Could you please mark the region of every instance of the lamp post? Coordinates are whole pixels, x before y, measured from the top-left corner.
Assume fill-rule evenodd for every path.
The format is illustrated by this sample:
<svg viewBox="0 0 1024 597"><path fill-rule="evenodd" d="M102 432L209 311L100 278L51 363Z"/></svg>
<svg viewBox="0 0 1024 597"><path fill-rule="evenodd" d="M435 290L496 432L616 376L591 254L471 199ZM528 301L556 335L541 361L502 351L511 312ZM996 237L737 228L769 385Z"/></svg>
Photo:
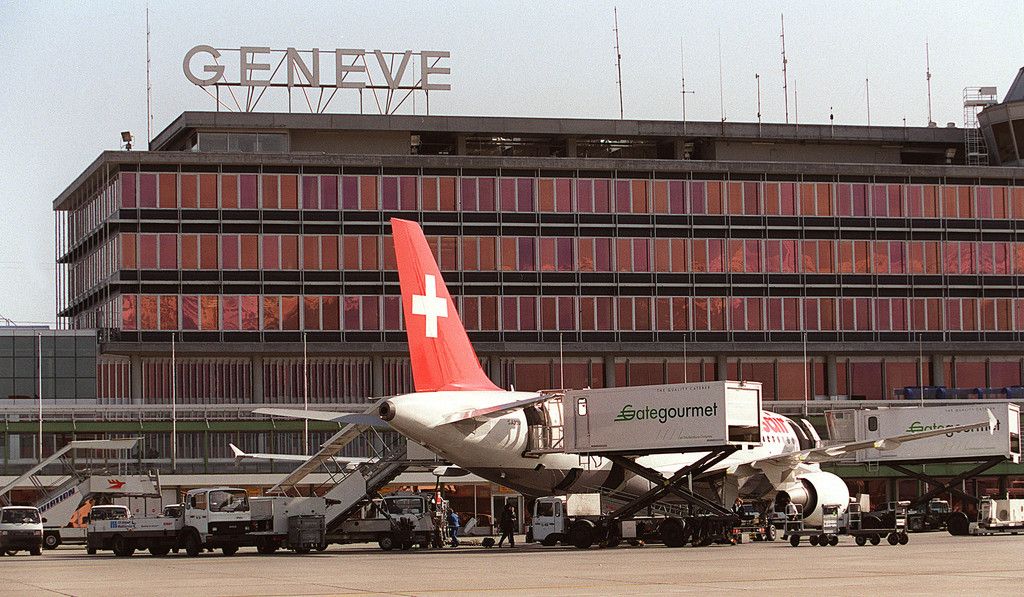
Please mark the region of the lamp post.
<svg viewBox="0 0 1024 597"><path fill-rule="evenodd" d="M808 417L809 402L808 389L808 375L807 342L807 332L803 331L802 335L803 353L803 360L804 370L803 374L804 394L804 417Z"/></svg>
<svg viewBox="0 0 1024 597"><path fill-rule="evenodd" d="M303 397L304 411L308 411L308 367L307 344L307 335L305 330L302 335L303 345ZM309 455L310 451L309 441L308 418L304 418L304 434L303 438L305 454Z"/></svg>

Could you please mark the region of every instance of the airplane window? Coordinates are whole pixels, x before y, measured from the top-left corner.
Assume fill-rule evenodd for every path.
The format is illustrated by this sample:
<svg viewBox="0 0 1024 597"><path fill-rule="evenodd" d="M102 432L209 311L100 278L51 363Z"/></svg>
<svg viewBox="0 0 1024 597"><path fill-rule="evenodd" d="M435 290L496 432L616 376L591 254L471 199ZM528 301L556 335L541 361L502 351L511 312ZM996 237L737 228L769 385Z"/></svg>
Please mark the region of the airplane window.
<svg viewBox="0 0 1024 597"><path fill-rule="evenodd" d="M585 398L579 398L577 401L577 411L579 416L587 416L587 403Z"/></svg>

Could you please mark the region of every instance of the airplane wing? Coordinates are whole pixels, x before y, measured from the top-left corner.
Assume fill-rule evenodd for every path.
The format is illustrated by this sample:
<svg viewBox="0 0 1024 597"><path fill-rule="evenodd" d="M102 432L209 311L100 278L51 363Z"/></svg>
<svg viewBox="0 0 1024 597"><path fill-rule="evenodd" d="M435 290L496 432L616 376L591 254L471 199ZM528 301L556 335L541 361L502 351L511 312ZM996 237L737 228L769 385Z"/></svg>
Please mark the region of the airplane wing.
<svg viewBox="0 0 1024 597"><path fill-rule="evenodd" d="M473 409L457 412L446 417L440 421L440 425L450 424L487 415L500 414L549 399L552 396L545 394L538 394L528 398L477 409Z"/></svg>
<svg viewBox="0 0 1024 597"><path fill-rule="evenodd" d="M273 461L300 462L306 462L311 457L303 455L286 454L264 453L246 453L230 442L229 446L237 463L246 460ZM332 460L337 463L354 466L368 461L370 459L358 457L336 457Z"/></svg>
<svg viewBox="0 0 1024 597"><path fill-rule="evenodd" d="M377 416L361 413L345 413L328 411L295 409L267 408L252 409L254 413L287 418L334 422L359 425L383 429L390 429L389 425Z"/></svg>

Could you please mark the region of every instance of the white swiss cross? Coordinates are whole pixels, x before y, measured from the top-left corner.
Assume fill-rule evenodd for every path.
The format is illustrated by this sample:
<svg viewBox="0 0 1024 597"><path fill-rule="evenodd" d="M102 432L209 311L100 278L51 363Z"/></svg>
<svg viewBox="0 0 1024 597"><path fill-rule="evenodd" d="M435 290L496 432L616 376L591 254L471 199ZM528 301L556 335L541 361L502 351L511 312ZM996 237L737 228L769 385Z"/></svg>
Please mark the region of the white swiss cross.
<svg viewBox="0 0 1024 597"><path fill-rule="evenodd" d="M438 317L444 318L448 317L447 301L436 294L436 280L434 275L425 274L425 295L412 295L412 314L425 316L426 329L425 333L426 337L434 338L438 337Z"/></svg>

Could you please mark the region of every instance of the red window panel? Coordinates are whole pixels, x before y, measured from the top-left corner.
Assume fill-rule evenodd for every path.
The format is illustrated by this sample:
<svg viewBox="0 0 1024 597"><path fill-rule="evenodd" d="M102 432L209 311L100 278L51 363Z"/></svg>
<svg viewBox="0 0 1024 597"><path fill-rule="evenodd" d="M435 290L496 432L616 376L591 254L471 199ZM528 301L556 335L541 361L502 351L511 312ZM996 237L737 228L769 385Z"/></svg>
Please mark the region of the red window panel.
<svg viewBox="0 0 1024 597"><path fill-rule="evenodd" d="M365 235L360 237L360 268L363 270L376 270L380 269L380 265L378 249L378 244L379 237L371 235Z"/></svg>
<svg viewBox="0 0 1024 597"><path fill-rule="evenodd" d="M302 245L302 262L304 270L320 270L320 257L319 253L320 245L320 237L316 236L304 235Z"/></svg>
<svg viewBox="0 0 1024 597"><path fill-rule="evenodd" d="M178 260L177 249L177 236L174 234L159 234L159 268L165 270L172 270L177 269Z"/></svg>
<svg viewBox="0 0 1024 597"><path fill-rule="evenodd" d="M177 188L177 175L172 173L163 173L159 175L159 198L158 207L168 209L174 209L178 207Z"/></svg>
<svg viewBox="0 0 1024 597"><path fill-rule="evenodd" d="M327 271L335 271L339 269L338 248L338 237L333 235L325 235L320 237L321 269ZM393 266L394 262L392 258L392 265L390 269L397 269ZM393 255L393 246L392 248L392 257Z"/></svg>
<svg viewBox="0 0 1024 597"><path fill-rule="evenodd" d="M795 183L780 183L780 200L779 215L796 215L797 187Z"/></svg>
<svg viewBox="0 0 1024 597"><path fill-rule="evenodd" d="M219 297L212 295L205 295L200 297L200 322L202 330L211 331L219 329L219 321L218 317L219 311Z"/></svg>
<svg viewBox="0 0 1024 597"><path fill-rule="evenodd" d="M178 330L178 297L170 295L163 295L159 297L160 311L160 330Z"/></svg>
<svg viewBox="0 0 1024 597"><path fill-rule="evenodd" d="M280 269L280 249L279 247L280 239L278 235L268 235L262 235L262 269L267 270L276 270Z"/></svg>
<svg viewBox="0 0 1024 597"><path fill-rule="evenodd" d="M818 299L819 305L819 329L824 330L836 330L836 299L827 298Z"/></svg>
<svg viewBox="0 0 1024 597"><path fill-rule="evenodd" d="M281 269L290 270L298 269L298 237L295 235L282 235L280 240L281 246Z"/></svg>
<svg viewBox="0 0 1024 597"><path fill-rule="evenodd" d="M672 331L672 298L660 297L655 299L655 312L654 319L655 330L662 331Z"/></svg>
<svg viewBox="0 0 1024 597"><path fill-rule="evenodd" d="M191 234L186 234L181 236L181 268L184 270L193 270L198 269L199 263L199 252L198 239L197 235Z"/></svg>
<svg viewBox="0 0 1024 597"><path fill-rule="evenodd" d="M729 239L728 242L728 269L732 272L744 272L744 240Z"/></svg>
<svg viewBox="0 0 1024 597"><path fill-rule="evenodd" d="M466 329L470 331L475 331L480 330L480 297L467 296L463 296L461 308L459 312L462 318L463 323ZM385 308L385 321L386 329L392 329L388 324L387 302Z"/></svg>
<svg viewBox="0 0 1024 597"><path fill-rule="evenodd" d="M667 272L671 271L671 239L664 239L654 239L654 271L659 272Z"/></svg>
<svg viewBox="0 0 1024 597"><path fill-rule="evenodd" d="M541 325L543 330L557 330L557 304L556 297L541 297Z"/></svg>
<svg viewBox="0 0 1024 597"><path fill-rule="evenodd" d="M820 183L815 186L817 215L822 216L827 216L832 215L832 193L834 185L826 183Z"/></svg>
<svg viewBox="0 0 1024 597"><path fill-rule="evenodd" d="M803 330L814 331L819 330L818 307L818 303L817 299L811 298L802 298L803 314Z"/></svg>
<svg viewBox="0 0 1024 597"><path fill-rule="evenodd" d="M810 183L803 183L799 185L799 197L800 215L809 216L815 215L816 207L816 198L814 188L814 184Z"/></svg>
<svg viewBox="0 0 1024 597"><path fill-rule="evenodd" d="M610 331L613 329L614 307L614 301L612 297L597 297L595 300L595 305L597 328L600 331Z"/></svg>
<svg viewBox="0 0 1024 597"><path fill-rule="evenodd" d="M746 322L746 306L743 298L736 297L728 299L730 311L730 326L732 330L743 331L747 329Z"/></svg>
<svg viewBox="0 0 1024 597"><path fill-rule="evenodd" d="M643 331L648 331L652 329L652 324L651 319L652 315L651 306L651 297L634 297L634 326L636 330Z"/></svg>
<svg viewBox="0 0 1024 597"><path fill-rule="evenodd" d="M801 247L801 271L805 273L817 273L817 245L816 241L803 241L800 243Z"/></svg>
<svg viewBox="0 0 1024 597"><path fill-rule="evenodd" d="M987 387L986 372L986 365L984 361L973 361L964 359L960 357L955 357L955 382L958 387Z"/></svg>
<svg viewBox="0 0 1024 597"><path fill-rule="evenodd" d="M743 213L749 215L756 215L762 213L760 203L761 203L760 192L761 187L760 183L754 182L745 182L743 185Z"/></svg>
<svg viewBox="0 0 1024 597"><path fill-rule="evenodd" d="M478 190L477 182L477 178L460 178L459 183L461 209L465 211L479 211L477 194ZM426 182L427 178L423 178L423 199L424 209L426 209L427 199Z"/></svg>
<svg viewBox="0 0 1024 597"><path fill-rule="evenodd" d="M240 316L240 301L238 296L221 296L221 315L222 329L226 331L236 331L241 329Z"/></svg>
<svg viewBox="0 0 1024 597"><path fill-rule="evenodd" d="M631 196L631 209L632 213L649 213L650 209L648 203L648 181L644 180L630 180Z"/></svg>
<svg viewBox="0 0 1024 597"><path fill-rule="evenodd" d="M990 219L994 217L993 202L993 195L991 187L975 187L976 203L976 209L977 217L985 219Z"/></svg>
<svg viewBox="0 0 1024 597"><path fill-rule="evenodd" d="M281 209L286 209L293 210L298 208L298 176L294 175L281 175L279 178L280 182L279 201Z"/></svg>
<svg viewBox="0 0 1024 597"><path fill-rule="evenodd" d="M261 308L259 296L241 296L241 321L243 330L256 330L260 329L260 312Z"/></svg>
<svg viewBox="0 0 1024 597"><path fill-rule="evenodd" d="M763 298L745 298L746 308L746 329L752 331L759 331L763 329L762 313L763 305Z"/></svg>
<svg viewBox="0 0 1024 597"><path fill-rule="evenodd" d="M540 246L540 267L541 271L555 271L555 239L551 238L542 238L539 240Z"/></svg>
<svg viewBox="0 0 1024 597"><path fill-rule="evenodd" d="M131 233L120 233L121 249L121 269L133 270L137 268L136 240L136 235Z"/></svg>
<svg viewBox="0 0 1024 597"><path fill-rule="evenodd" d="M340 306L339 297L335 296L323 296L322 302L323 330L340 330Z"/></svg>
<svg viewBox="0 0 1024 597"><path fill-rule="evenodd" d="M158 297L151 295L143 295L139 297L139 305L140 327L143 330L156 330L159 326L159 313Z"/></svg>
<svg viewBox="0 0 1024 597"><path fill-rule="evenodd" d="M555 212L555 198L554 183L553 179L546 179L538 179L539 212Z"/></svg>
<svg viewBox="0 0 1024 597"><path fill-rule="evenodd" d="M1011 244L1003 242L994 243L994 258L995 262L994 267L994 273L1004 275L1010 274L1010 258L1009 256Z"/></svg>
<svg viewBox="0 0 1024 597"><path fill-rule="evenodd" d="M303 176L301 180L302 184L302 209L314 210L319 208L319 178L316 176Z"/></svg>
<svg viewBox="0 0 1024 597"><path fill-rule="evenodd" d="M518 302L515 297L502 297L501 302L502 306L501 310L502 318L501 316L502 329L508 331L516 331L519 329L518 314Z"/></svg>
<svg viewBox="0 0 1024 597"><path fill-rule="evenodd" d="M705 331L709 329L708 307L709 301L707 297L693 297L692 303L693 329L699 331Z"/></svg>
<svg viewBox="0 0 1024 597"><path fill-rule="evenodd" d="M181 296L181 311L182 329L187 330L199 330L199 297L194 295Z"/></svg>
<svg viewBox="0 0 1024 597"><path fill-rule="evenodd" d="M144 208L154 208L158 207L157 196L157 174L143 173L139 175L139 207Z"/></svg>
<svg viewBox="0 0 1024 597"><path fill-rule="evenodd" d="M614 199L615 211L619 213L629 213L631 208L630 185L628 180L616 180L614 183L614 191L615 195Z"/></svg>
<svg viewBox="0 0 1024 597"><path fill-rule="evenodd" d="M715 181L710 181L706 183L707 202L707 213L712 214L723 214L722 189L722 183Z"/></svg>
<svg viewBox="0 0 1024 597"><path fill-rule="evenodd" d="M238 204L240 209L257 209L258 205L258 177L253 174L239 175L239 200Z"/></svg>
<svg viewBox="0 0 1024 597"><path fill-rule="evenodd" d="M996 307L996 326L999 331L1010 331L1013 329L1012 312L1012 306L1011 299L1001 298L995 299Z"/></svg>
<svg viewBox="0 0 1024 597"><path fill-rule="evenodd" d="M134 208L137 204L137 173L122 172L119 179L120 183L120 197L121 201L120 206L126 208Z"/></svg>
<svg viewBox="0 0 1024 597"><path fill-rule="evenodd" d="M743 183L737 182L729 182L722 185L726 196L725 203L730 214L744 214L743 189Z"/></svg>
<svg viewBox="0 0 1024 597"><path fill-rule="evenodd" d="M242 269L249 269L254 270L259 269L259 239L258 235L252 234L240 235L240 241L241 265Z"/></svg>
<svg viewBox="0 0 1024 597"><path fill-rule="evenodd" d="M279 186L279 177L274 175L263 175L261 180L262 184L262 200L261 204L264 209L280 209Z"/></svg>
<svg viewBox="0 0 1024 597"><path fill-rule="evenodd" d="M971 331L979 329L978 324L979 319L978 310L978 300L973 298L965 298L961 300L961 315L962 329Z"/></svg>
<svg viewBox="0 0 1024 597"><path fill-rule="evenodd" d="M779 215L780 211L780 196L779 185L776 183L763 183L764 203L764 213L767 215Z"/></svg>
<svg viewBox="0 0 1024 597"><path fill-rule="evenodd" d="M995 254L993 243L987 242L976 243L978 262L978 273L985 274L992 274L995 270Z"/></svg>
<svg viewBox="0 0 1024 597"><path fill-rule="evenodd" d="M197 190L198 182L197 175L181 174L181 208L194 208L198 207L198 195Z"/></svg>
<svg viewBox="0 0 1024 597"><path fill-rule="evenodd" d="M1000 387L1017 386L1021 385L1021 365L1019 360L1013 361L992 361L989 363L990 375L990 380L988 385L991 387Z"/></svg>
<svg viewBox="0 0 1024 597"><path fill-rule="evenodd" d="M135 295L121 295L122 302L121 329L126 331L130 331L138 329L138 313L137 311L138 297Z"/></svg>
<svg viewBox="0 0 1024 597"><path fill-rule="evenodd" d="M901 298L894 298L890 300L890 316L891 326L893 330L902 331L908 330L907 319L907 299Z"/></svg>
<svg viewBox="0 0 1024 597"><path fill-rule="evenodd" d="M957 331L962 329L961 314L961 300L954 298L948 298L944 300L945 306L945 312L946 330Z"/></svg>
<svg viewBox="0 0 1024 597"><path fill-rule="evenodd" d="M624 238L615 239L616 249L616 269L620 272L628 272L632 271L632 257L631 253L632 247L631 239Z"/></svg>
<svg viewBox="0 0 1024 597"><path fill-rule="evenodd" d="M519 320L521 329L526 330L534 330L538 329L538 323L537 318L535 297L519 297Z"/></svg>
<svg viewBox="0 0 1024 597"><path fill-rule="evenodd" d="M205 270L215 270L219 268L218 264L217 235L213 234L203 234L199 236L199 247L200 251L199 268Z"/></svg>
<svg viewBox="0 0 1024 597"><path fill-rule="evenodd" d="M995 303L994 299L987 298L979 299L981 329L987 331L996 329L996 318Z"/></svg>
<svg viewBox="0 0 1024 597"><path fill-rule="evenodd" d="M295 296L281 296L280 310L281 329L286 330L296 330L300 329L299 303L299 297Z"/></svg>
<svg viewBox="0 0 1024 597"><path fill-rule="evenodd" d="M652 211L655 213L664 214L669 213L669 183L666 181L654 181L652 184Z"/></svg>
<svg viewBox="0 0 1024 597"><path fill-rule="evenodd" d="M338 210L338 177L333 175L320 176L320 209L327 210Z"/></svg>
<svg viewBox="0 0 1024 597"><path fill-rule="evenodd" d="M708 213L707 208L706 183L702 182L687 182L687 193L690 204L690 212L694 214L704 214Z"/></svg>
<svg viewBox="0 0 1024 597"><path fill-rule="evenodd" d="M264 296L262 299L263 315L263 329L268 330L276 330L280 329L280 297L276 296Z"/></svg>
<svg viewBox="0 0 1024 597"><path fill-rule="evenodd" d="M321 330L320 308L321 304L319 296L303 296L303 313L302 315L303 329L310 330Z"/></svg>
<svg viewBox="0 0 1024 597"><path fill-rule="evenodd" d="M901 241L889 241L889 269L890 273L905 273L904 252L904 243Z"/></svg>
<svg viewBox="0 0 1024 597"><path fill-rule="evenodd" d="M676 331L687 331L691 329L690 318L690 299L687 297L672 297L672 329Z"/></svg>
<svg viewBox="0 0 1024 597"><path fill-rule="evenodd" d="M376 210L378 206L378 195L377 190L378 180L376 176L359 176L359 191L360 195L359 206L360 210Z"/></svg>

